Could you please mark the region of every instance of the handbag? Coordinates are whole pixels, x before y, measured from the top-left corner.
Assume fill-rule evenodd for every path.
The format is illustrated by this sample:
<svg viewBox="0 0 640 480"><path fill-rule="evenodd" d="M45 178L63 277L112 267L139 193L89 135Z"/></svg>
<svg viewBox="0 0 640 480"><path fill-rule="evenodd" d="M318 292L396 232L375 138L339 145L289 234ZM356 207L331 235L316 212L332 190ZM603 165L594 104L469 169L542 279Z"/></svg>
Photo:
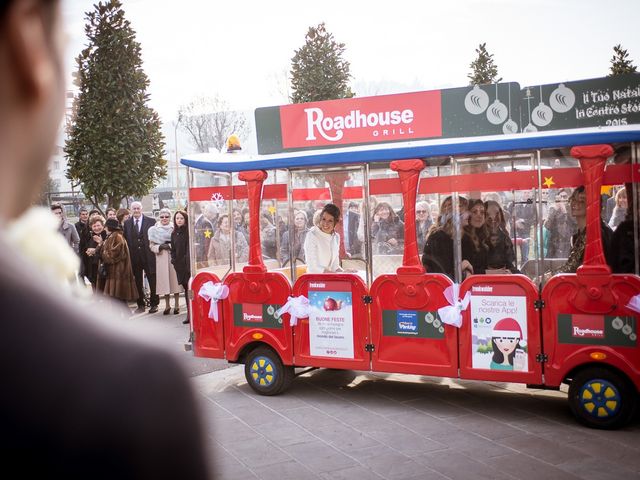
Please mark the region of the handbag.
<svg viewBox="0 0 640 480"><path fill-rule="evenodd" d="M101 263L98 270L98 276L101 278L106 278L108 274L107 267L107 265L103 263Z"/></svg>

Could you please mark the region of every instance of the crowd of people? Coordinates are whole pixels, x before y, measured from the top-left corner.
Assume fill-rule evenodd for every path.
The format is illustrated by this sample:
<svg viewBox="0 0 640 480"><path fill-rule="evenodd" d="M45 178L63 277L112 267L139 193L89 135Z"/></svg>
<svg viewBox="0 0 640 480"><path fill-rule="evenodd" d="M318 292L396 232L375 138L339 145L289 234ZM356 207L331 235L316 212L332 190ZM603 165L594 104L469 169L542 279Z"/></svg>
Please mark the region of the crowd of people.
<svg viewBox="0 0 640 480"><path fill-rule="evenodd" d="M460 195L457 199L457 214L453 213L453 197L446 197L439 207L427 198L420 199L415 206L416 240L423 264L429 272L439 272L455 278L454 249L454 232L460 232L461 255L460 264L463 278L470 274L524 272L536 239L544 257L556 261L551 273L574 272L583 260L586 208L583 203L584 187L573 189L564 188L554 191L545 191L540 212L532 190L519 191L510 203L498 192L489 192L476 199ZM287 215L277 216L275 202L265 202L259 216L263 258L276 260L278 267L294 263L307 264L309 271L317 271L316 250L311 255L307 244L311 234L317 241L322 238L321 218L328 201L309 201L306 207L295 208L292 216L293 224L289 229ZM203 203L195 225L196 261L198 268L217 265L229 265L233 234L235 263L247 263L249 246L249 216L247 207L234 208L232 216L220 214L213 204ZM404 208L394 208L390 202L371 198L368 228L372 256L402 255L404 251ZM330 211L341 230L333 232L343 238L344 257L364 259L365 225L360 202L345 201L340 212ZM624 222L628 214L626 188L616 189L612 202L603 201L602 239L606 258L615 271L634 271L618 265L620 256L611 255L615 229ZM323 255L331 250L328 242L322 249Z"/></svg>
<svg viewBox="0 0 640 480"><path fill-rule="evenodd" d="M141 202L132 202L131 210L108 208L105 212L106 218L97 210L80 209L78 222L72 226L65 218L63 207L54 203L50 210L60 218L60 232L80 257L79 279L83 282L87 279L94 291L126 304L135 301L138 307L132 313L144 313L148 304L150 313L157 313L161 296L165 300L163 315L180 314L180 293L186 294L191 271L190 266L188 216L185 211L178 210L172 215L169 209L164 208L159 211L158 220L143 214ZM145 277L149 292L148 299L145 293ZM187 317L183 323L190 323L187 301ZM170 305L173 297L173 309Z"/></svg>
<svg viewBox="0 0 640 480"><path fill-rule="evenodd" d="M190 274L188 215L183 211L160 210L158 220L144 215L140 202L133 202L130 209L106 209L106 219L96 210L81 209L75 228L65 220L63 207L54 204L51 211L60 217L60 232L82 259L81 279L87 277L94 290L125 302L136 300L136 313L144 312L148 303L150 314L159 310L160 296L164 298L164 315L180 313L179 294L186 291ZM502 196L493 192L482 195L482 200L457 196L457 214L453 213L453 197L447 196L438 207L426 199L418 201L415 208L417 246L427 271L456 277L454 250L456 232L460 232L462 279L471 274L500 273L519 273L528 260L533 239L539 236L536 205L531 191L524 191L504 208ZM360 211L361 205L354 201L344 202L344 210L325 201L316 201L294 210L290 229L286 217L276 215L275 203L265 202L259 216L263 258L276 260L279 267L294 263L306 264L308 272L337 271L334 263L340 261L340 236L343 240L346 258L364 258L364 218ZM546 274L575 272L582 262L584 251L586 212L584 187L556 190L552 203L544 204L541 241L545 258L562 259L563 263ZM249 211L247 207L233 208L231 214L221 213L213 203L195 203L195 260L198 268L230 264L232 252L236 263L247 263L249 255ZM605 257L615 272L632 272L634 267L633 246L626 238L629 234L626 188L622 187L612 196L613 202L603 202L601 229ZM402 255L404 250L404 208L394 209L390 203L372 199L370 206L369 239L373 255ZM335 222L331 229L323 228L328 216ZM616 239L613 231L622 225ZM145 296L145 276L149 295Z"/></svg>

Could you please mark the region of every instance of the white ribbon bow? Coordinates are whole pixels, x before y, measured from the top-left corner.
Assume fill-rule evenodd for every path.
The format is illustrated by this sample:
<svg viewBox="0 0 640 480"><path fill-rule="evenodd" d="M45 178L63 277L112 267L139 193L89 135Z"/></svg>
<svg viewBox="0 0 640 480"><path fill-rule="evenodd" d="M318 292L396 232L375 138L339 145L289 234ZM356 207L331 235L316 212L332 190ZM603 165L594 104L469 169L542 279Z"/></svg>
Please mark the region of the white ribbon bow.
<svg viewBox="0 0 640 480"><path fill-rule="evenodd" d="M631 297L627 305L626 304L626 308L633 311L637 313L640 313L640 294L638 294L633 297Z"/></svg>
<svg viewBox="0 0 640 480"><path fill-rule="evenodd" d="M470 293L468 290L463 299L459 300L459 293L460 285L455 283L445 289L444 296L450 305L438 309L438 313L443 323L454 326L458 328L462 325L462 311L467 310L470 300Z"/></svg>
<svg viewBox="0 0 640 480"><path fill-rule="evenodd" d="M280 316L285 313L290 313L290 325L293 326L297 325L298 318L305 318L309 316L309 300L305 296L301 295L297 297L288 297L288 301L279 309L276 312L277 316Z"/></svg>
<svg viewBox="0 0 640 480"><path fill-rule="evenodd" d="M208 317L212 319L216 322L218 322L218 313L217 304L218 300L227 298L229 294L229 290L228 286L222 283L213 283L211 280L202 285L198 293L199 296L205 300L211 302Z"/></svg>

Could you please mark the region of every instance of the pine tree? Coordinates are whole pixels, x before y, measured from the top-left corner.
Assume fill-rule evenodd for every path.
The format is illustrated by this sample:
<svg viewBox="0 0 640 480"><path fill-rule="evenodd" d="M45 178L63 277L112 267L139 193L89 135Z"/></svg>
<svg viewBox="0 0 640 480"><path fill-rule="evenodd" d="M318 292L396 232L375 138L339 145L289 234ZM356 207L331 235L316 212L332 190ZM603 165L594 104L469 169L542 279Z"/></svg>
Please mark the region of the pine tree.
<svg viewBox="0 0 640 480"><path fill-rule="evenodd" d="M609 76L613 76L630 73L635 73L637 69L633 64L633 62L628 58L629 56L627 50L622 49L621 43L613 47L614 52L614 56L610 59L611 64L610 71L611 72Z"/></svg>
<svg viewBox="0 0 640 480"><path fill-rule="evenodd" d="M486 48L486 43L482 43L475 51L478 57L470 64L471 72L468 76L470 80L470 85L479 85L497 83L503 79L498 77L498 69L493 60L493 54L489 54Z"/></svg>
<svg viewBox="0 0 640 480"><path fill-rule="evenodd" d="M294 103L300 103L353 97L354 95L349 86L350 74L350 63L342 58L345 50L345 44L336 42L332 34L327 31L323 22L316 27L310 27L305 38L305 44L296 51L292 59L291 80L292 95L290 100Z"/></svg>
<svg viewBox="0 0 640 480"><path fill-rule="evenodd" d="M108 205L117 208L124 197L130 196L141 197L149 193L158 180L166 176L166 161L163 157L164 143L159 115L148 105L148 79L142 68L141 48L135 37L135 33L125 15L119 0L109 0L94 5L94 10L87 13L85 31L89 41L88 45L76 59L78 68L76 79L80 92L76 98L74 109L75 115L68 132L69 136L65 148L68 164L67 178L79 184L86 197L91 199L96 206L100 206L106 200Z"/></svg>

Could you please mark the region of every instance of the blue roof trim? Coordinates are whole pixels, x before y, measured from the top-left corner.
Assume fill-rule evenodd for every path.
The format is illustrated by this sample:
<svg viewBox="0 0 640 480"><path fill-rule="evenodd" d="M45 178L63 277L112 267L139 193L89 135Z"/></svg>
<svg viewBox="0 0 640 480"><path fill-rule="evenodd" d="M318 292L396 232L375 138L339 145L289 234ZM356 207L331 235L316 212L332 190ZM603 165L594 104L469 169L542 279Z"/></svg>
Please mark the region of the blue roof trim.
<svg viewBox="0 0 640 480"><path fill-rule="evenodd" d="M266 170L280 168L307 167L327 165L338 165L358 163L367 163L412 158L420 158L442 156L468 155L517 150L564 147L581 145L640 141L640 130L606 131L592 130L587 132L580 132L542 136L523 134L502 139L467 141L460 142L460 139L451 139L451 143L438 143L418 145L408 145L404 143L396 148L391 147L387 144L367 145L359 149L344 151L321 150L311 154L307 151L296 152L300 155L289 153L285 156L271 155L262 157L256 156L244 161L241 156L228 159L234 161L207 161L184 158L180 162L186 166L203 170L223 172L236 172L246 170Z"/></svg>

